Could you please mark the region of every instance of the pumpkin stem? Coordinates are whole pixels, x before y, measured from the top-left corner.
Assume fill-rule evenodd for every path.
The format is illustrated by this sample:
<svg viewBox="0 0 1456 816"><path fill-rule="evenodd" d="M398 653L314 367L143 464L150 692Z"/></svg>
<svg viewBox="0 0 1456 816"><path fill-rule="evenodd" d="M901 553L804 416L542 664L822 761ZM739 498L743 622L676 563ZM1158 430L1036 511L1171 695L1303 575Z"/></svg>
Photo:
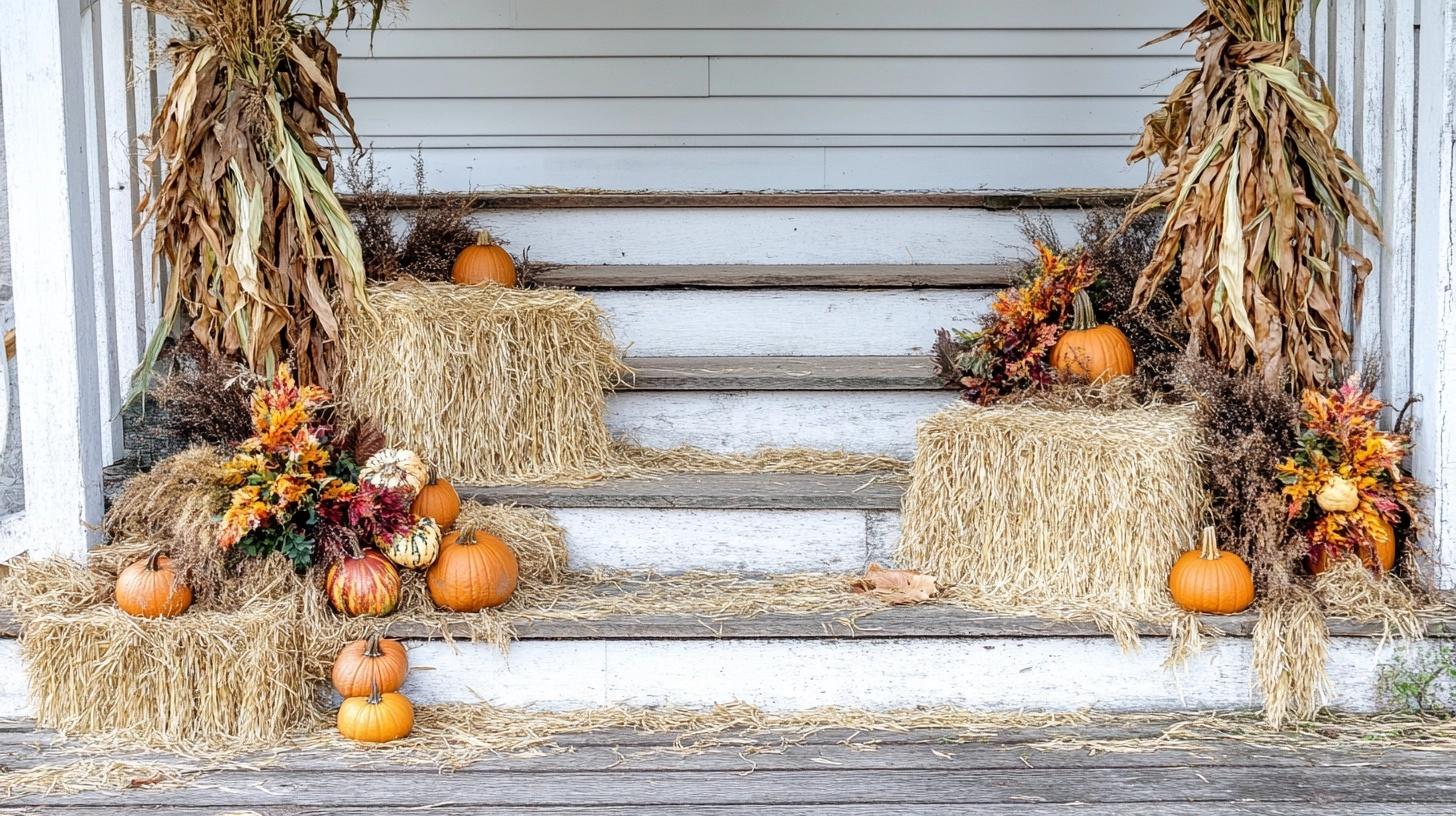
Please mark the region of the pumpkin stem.
<svg viewBox="0 0 1456 816"><path fill-rule="evenodd" d="M428 474L427 485L432 486L438 484L438 472L437 467L432 464L428 469Z"/></svg>
<svg viewBox="0 0 1456 816"><path fill-rule="evenodd" d="M371 679L371 692L368 698L368 704L373 705L378 705L382 703L382 698L377 679Z"/></svg>
<svg viewBox="0 0 1456 816"><path fill-rule="evenodd" d="M476 236L476 245L481 246L490 246L495 244L493 237L489 230L483 229L477 231Z"/></svg>
<svg viewBox="0 0 1456 816"><path fill-rule="evenodd" d="M1217 542L1215 529L1212 525L1204 527L1201 534L1201 558L1205 560L1218 560L1220 555L1217 549Z"/></svg>
<svg viewBox="0 0 1456 816"><path fill-rule="evenodd" d="M379 647L381 638L380 633L376 631L370 635L366 642L366 649L364 653L366 657L376 658L382 656L382 652Z"/></svg>
<svg viewBox="0 0 1456 816"><path fill-rule="evenodd" d="M352 553L353 559L362 559L364 555L359 543L357 534L350 529L348 539Z"/></svg>
<svg viewBox="0 0 1456 816"><path fill-rule="evenodd" d="M152 572L160 571L160 560L164 553L161 548L156 548L147 556L146 567L147 571Z"/></svg>
<svg viewBox="0 0 1456 816"><path fill-rule="evenodd" d="M1096 318L1096 314L1086 289L1078 290L1073 299L1073 309L1074 313L1072 331L1084 331L1096 328L1099 324Z"/></svg>

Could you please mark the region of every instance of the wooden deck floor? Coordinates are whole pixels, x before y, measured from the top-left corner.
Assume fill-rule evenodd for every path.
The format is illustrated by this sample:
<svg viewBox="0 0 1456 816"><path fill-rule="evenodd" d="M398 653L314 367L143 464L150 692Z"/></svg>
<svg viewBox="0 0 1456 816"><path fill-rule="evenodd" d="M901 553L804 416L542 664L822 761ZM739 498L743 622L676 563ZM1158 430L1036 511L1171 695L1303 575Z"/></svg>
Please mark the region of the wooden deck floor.
<svg viewBox="0 0 1456 816"><path fill-rule="evenodd" d="M412 813L445 815L527 813L537 816L746 816L750 814L856 816L891 814L1030 816L1185 816L1219 814L1438 816L1456 813L1456 764L1451 753L1405 750L1317 751L1256 748L1234 742L1212 742L1148 752L1047 749L1036 744L1067 735L1105 739L1153 735L1129 727L1072 726L1009 732L968 744L934 731L875 734L826 731L793 746L731 744L688 753L672 749L673 735L602 732L562 737L553 749L522 756L504 756L452 771L380 761L366 752L302 751L187 776L180 788L138 777L134 788L54 796L28 795L0 800L0 813L69 816L116 814L319 816ZM21 723L0 723L0 790L6 774L90 758L56 750L53 737Z"/></svg>

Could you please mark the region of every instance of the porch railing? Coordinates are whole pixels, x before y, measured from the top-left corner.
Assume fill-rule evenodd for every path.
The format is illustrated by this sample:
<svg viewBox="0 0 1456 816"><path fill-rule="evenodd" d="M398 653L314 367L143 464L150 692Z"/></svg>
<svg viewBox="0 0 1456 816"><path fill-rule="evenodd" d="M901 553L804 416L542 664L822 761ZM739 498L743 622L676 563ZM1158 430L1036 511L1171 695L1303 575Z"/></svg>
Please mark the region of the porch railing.
<svg viewBox="0 0 1456 816"><path fill-rule="evenodd" d="M147 330L156 323L158 299L143 260L151 255L145 236L134 240L139 183L135 135L151 114L156 85L149 58L154 25L150 16L127 0L0 0L0 96L3 100L10 234L25 491L25 510L0 520L0 561L19 552L81 554L94 537L101 510L101 467L121 455L120 403L126 379L139 358Z"/></svg>

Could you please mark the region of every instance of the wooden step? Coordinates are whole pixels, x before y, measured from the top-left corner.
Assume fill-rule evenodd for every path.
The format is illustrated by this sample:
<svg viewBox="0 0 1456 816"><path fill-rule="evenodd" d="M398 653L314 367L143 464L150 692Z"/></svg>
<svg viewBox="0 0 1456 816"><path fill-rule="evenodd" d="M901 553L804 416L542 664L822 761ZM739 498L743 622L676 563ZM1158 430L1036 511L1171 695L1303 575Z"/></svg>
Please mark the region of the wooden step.
<svg viewBox="0 0 1456 816"><path fill-rule="evenodd" d="M456 487L462 498L488 503L512 503L525 506L553 508L639 508L739 510L858 510L899 511L903 485L873 474L823 476L819 475L762 473L756 474L672 474L654 478L609 480L583 487L538 486L534 485L491 487L461 485Z"/></svg>
<svg viewBox="0 0 1456 816"><path fill-rule="evenodd" d="M843 611L807 613L773 613L750 617L720 617L697 615L625 615L596 620L524 620L514 624L519 640L677 640L852 639L957 638L965 639L1104 638L1111 637L1091 622L1056 620L1021 616L1011 617L933 604L890 607L855 618ZM1256 610L1232 615L1203 615L1202 622L1223 637L1251 638L1259 616ZM441 640L445 635L435 625L382 619L380 633L404 640ZM1383 639L1385 634L1381 624L1330 618L1328 625L1330 637ZM1456 638L1456 616L1427 620L1425 636L1445 642ZM20 628L11 612L0 609L0 638L17 638ZM1136 625L1142 637L1165 638L1170 634L1167 626L1145 623ZM470 639L469 623L447 624L450 637Z"/></svg>
<svg viewBox="0 0 1456 816"><path fill-rule="evenodd" d="M930 358L923 356L869 356L791 357L771 356L767 357L635 357L626 360L636 373L628 388L638 391L697 391L742 390L830 391L932 390L942 388Z"/></svg>
<svg viewBox="0 0 1456 816"><path fill-rule="evenodd" d="M988 263L974 264L805 264L787 265L733 264L643 265L568 265L545 269L534 274L537 285L591 289L680 288L961 288L1004 287L1016 278L1015 265Z"/></svg>

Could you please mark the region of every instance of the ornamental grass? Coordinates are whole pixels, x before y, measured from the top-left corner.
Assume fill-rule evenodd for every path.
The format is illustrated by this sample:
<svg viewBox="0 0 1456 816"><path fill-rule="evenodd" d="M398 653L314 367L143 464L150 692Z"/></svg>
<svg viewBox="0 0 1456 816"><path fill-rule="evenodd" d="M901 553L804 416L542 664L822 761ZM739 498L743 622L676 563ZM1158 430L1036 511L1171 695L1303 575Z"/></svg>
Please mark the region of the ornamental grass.
<svg viewBox="0 0 1456 816"><path fill-rule="evenodd" d="M182 34L167 47L175 78L154 119L146 164L162 172L160 184L143 198L142 209L155 224L157 261L168 268L163 318L149 346L135 389L144 391L147 375L177 319L190 319L190 332L212 354L240 355L254 372L270 373L275 364L292 357L304 382L328 383L332 378L340 312L366 308L364 263L358 238L332 186L335 132L347 133L358 147L346 96L338 86L339 54L325 36L332 26L368 7L374 25L388 0L341 0L311 12L295 0L142 0L142 7L169 18Z"/></svg>
<svg viewBox="0 0 1456 816"><path fill-rule="evenodd" d="M1206 0L1208 9L1187 26L1160 39L1184 35L1197 42L1198 69L1189 72L1145 123L1144 133L1128 160L1159 159L1163 167L1154 192L1131 211L1131 217L1162 209L1167 215L1156 251L1137 284L1136 302L1147 306L1170 273L1179 277L1190 351L1237 372L1248 372L1268 383L1298 388L1323 386L1350 361L1350 340L1341 321L1340 262L1345 257L1353 270L1355 307L1372 264L1350 243L1345 226L1351 218L1378 237L1381 229L1363 201L1370 186L1351 157L1334 143L1337 109L1325 80L1301 53L1294 29L1304 0Z"/></svg>

